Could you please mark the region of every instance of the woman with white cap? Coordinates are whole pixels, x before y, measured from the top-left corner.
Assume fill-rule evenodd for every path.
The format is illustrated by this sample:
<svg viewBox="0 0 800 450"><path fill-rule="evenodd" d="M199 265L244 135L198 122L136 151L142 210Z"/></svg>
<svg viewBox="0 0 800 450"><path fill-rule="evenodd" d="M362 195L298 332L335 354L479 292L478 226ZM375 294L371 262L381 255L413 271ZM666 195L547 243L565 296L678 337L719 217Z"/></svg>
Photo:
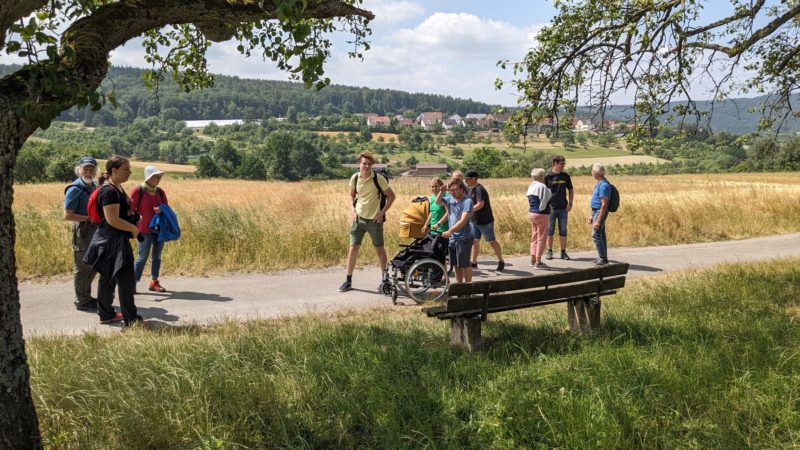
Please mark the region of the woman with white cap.
<svg viewBox="0 0 800 450"><path fill-rule="evenodd" d="M153 165L147 165L144 170L144 183L133 188L131 195L132 210L142 216L136 227L143 238L138 244L138 255L134 265L136 283L140 281L148 256L152 248L151 273L151 279L148 289L155 292L165 292L166 290L160 285L159 278L162 251L165 243L157 239L158 235L150 230L149 225L154 215L161 213L160 205L168 203L167 197L163 189L158 186L164 173Z"/></svg>

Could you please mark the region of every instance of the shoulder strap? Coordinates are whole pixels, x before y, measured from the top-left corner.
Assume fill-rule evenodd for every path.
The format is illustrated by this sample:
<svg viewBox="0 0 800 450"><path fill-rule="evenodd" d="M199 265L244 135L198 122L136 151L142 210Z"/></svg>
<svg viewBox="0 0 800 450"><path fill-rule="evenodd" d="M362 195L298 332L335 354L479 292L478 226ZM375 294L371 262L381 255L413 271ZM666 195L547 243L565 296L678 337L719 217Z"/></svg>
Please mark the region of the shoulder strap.
<svg viewBox="0 0 800 450"><path fill-rule="evenodd" d="M373 181L378 191L379 196L382 198L384 194L383 195L383 191L379 184L378 179L378 174L375 172L373 172Z"/></svg>

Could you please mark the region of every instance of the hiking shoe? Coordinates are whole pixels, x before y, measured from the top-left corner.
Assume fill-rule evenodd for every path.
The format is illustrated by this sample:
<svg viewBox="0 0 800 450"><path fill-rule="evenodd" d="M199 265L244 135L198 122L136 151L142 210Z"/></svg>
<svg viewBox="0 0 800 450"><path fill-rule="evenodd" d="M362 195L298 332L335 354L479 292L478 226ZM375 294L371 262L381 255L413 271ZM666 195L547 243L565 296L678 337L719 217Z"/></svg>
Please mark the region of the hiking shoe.
<svg viewBox="0 0 800 450"><path fill-rule="evenodd" d="M545 258L548 260L552 260L553 258L553 253L552 249L548 249L546 252L546 254Z"/></svg>
<svg viewBox="0 0 800 450"><path fill-rule="evenodd" d="M166 292L166 289L161 286L158 280L151 280L149 284L148 290L156 292Z"/></svg>
<svg viewBox="0 0 800 450"><path fill-rule="evenodd" d="M496 271L503 271L505 267L505 264L503 260L499 261L498 266L497 265Z"/></svg>
<svg viewBox="0 0 800 450"><path fill-rule="evenodd" d="M536 265L536 261L532 259L529 264L530 267L535 267Z"/></svg>
<svg viewBox="0 0 800 450"><path fill-rule="evenodd" d="M123 321L123 316L120 312L116 312L114 316L112 318L100 321L101 324L111 324L111 323Z"/></svg>
<svg viewBox="0 0 800 450"><path fill-rule="evenodd" d="M561 252L560 259L565 260L571 260L571 259L567 253L565 252L567 251L562 250Z"/></svg>
<svg viewBox="0 0 800 450"><path fill-rule="evenodd" d="M546 263L541 262L538 262L533 265L534 268L539 269L545 269L549 267L545 264Z"/></svg>
<svg viewBox="0 0 800 450"><path fill-rule="evenodd" d="M82 304L76 304L75 306L76 310L81 311L88 312L92 312L96 313L97 311L97 301L96 299L92 299Z"/></svg>
<svg viewBox="0 0 800 450"><path fill-rule="evenodd" d="M607 259L601 258L597 258L593 263L593 265L598 266L606 265L610 263L609 262Z"/></svg>
<svg viewBox="0 0 800 450"><path fill-rule="evenodd" d="M341 292L346 292L352 289L352 285L351 281L346 281L339 287L338 291Z"/></svg>

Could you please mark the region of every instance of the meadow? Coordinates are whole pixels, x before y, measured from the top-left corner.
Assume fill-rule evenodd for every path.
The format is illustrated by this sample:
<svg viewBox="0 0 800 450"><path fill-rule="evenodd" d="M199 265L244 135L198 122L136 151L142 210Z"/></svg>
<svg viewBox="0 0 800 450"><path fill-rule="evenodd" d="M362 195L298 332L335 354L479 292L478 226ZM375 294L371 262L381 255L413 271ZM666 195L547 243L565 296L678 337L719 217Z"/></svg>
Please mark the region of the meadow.
<svg viewBox="0 0 800 450"><path fill-rule="evenodd" d="M563 304L496 315L484 324L486 350L473 355L454 350L448 346L448 323L426 318L415 308L341 313L333 317L309 316L271 321L221 324L208 327L176 327L158 331L138 329L105 337L89 334L77 338L33 337L27 343L32 388L46 449L152 448L189 449L292 448L456 448L473 449L572 448L795 448L800 446L800 332L799 259L732 266L630 281L620 293L603 301L602 329L587 337L567 333Z"/></svg>
<svg viewBox="0 0 800 450"><path fill-rule="evenodd" d="M325 268L343 265L348 244L349 213L346 180L287 183L234 180L178 179L168 173L161 182L181 222L184 237L165 246L162 271L165 276L186 275L214 275L237 272L272 272L287 269ZM609 218L608 229L612 259L614 247L632 247L726 240L800 231L800 177L795 173L770 173L766 174L714 174L609 178L621 192L621 208ZM63 184L15 185L16 249L19 279L68 275L72 269L69 224L62 220ZM490 194L496 220L496 233L506 255L528 254L530 230L525 193L529 179L482 179ZM399 250L398 244L407 241L398 237L400 215L412 198L429 192L427 178L397 178L389 182L399 197L388 215L386 229L387 250L391 256ZM589 176L575 177L575 207L569 225L569 248L575 250L592 248L588 224L588 200L594 183ZM359 263L374 263L374 254L367 239ZM126 184L129 190L140 178ZM487 256L491 251L487 245L482 247Z"/></svg>

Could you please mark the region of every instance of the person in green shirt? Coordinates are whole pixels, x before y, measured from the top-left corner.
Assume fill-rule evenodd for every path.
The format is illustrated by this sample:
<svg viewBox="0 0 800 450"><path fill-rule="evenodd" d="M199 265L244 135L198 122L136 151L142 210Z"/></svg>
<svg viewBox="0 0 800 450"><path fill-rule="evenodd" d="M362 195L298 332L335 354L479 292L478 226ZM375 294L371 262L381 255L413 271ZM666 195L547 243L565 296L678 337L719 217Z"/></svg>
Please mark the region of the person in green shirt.
<svg viewBox="0 0 800 450"><path fill-rule="evenodd" d="M436 198L439 192L445 189L443 181L440 178L436 177L431 180L431 189L432 193L429 198L430 210L426 223L422 230L424 233L428 233L430 230L430 234L435 235L441 234L442 232L447 231L449 226L447 208L436 203Z"/></svg>

